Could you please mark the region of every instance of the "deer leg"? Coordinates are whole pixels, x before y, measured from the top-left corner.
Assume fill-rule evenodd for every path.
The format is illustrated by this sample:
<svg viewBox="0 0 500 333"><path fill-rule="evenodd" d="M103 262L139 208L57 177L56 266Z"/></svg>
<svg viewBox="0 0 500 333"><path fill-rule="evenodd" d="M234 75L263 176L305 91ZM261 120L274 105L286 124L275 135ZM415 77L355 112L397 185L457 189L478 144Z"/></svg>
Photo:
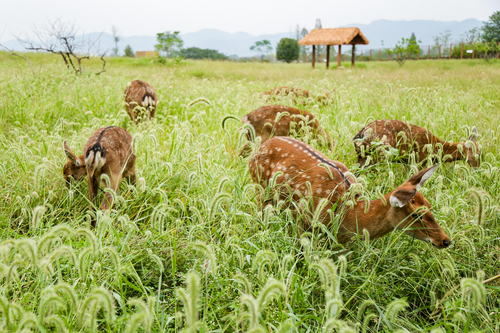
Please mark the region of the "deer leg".
<svg viewBox="0 0 500 333"><path fill-rule="evenodd" d="M136 184L136 172L135 168L136 156L135 154L131 154L128 161L125 169L123 175L123 177L127 179L128 183L134 185Z"/></svg>
<svg viewBox="0 0 500 333"><path fill-rule="evenodd" d="M109 188L115 192L115 194L118 194L119 187L121 183L122 177L120 170L115 170L115 172L111 172L110 171L111 175L107 173L110 179L110 184ZM102 210L109 210L113 203L113 197L111 193L107 192L106 193L100 208Z"/></svg>
<svg viewBox="0 0 500 333"><path fill-rule="evenodd" d="M89 192L90 210L93 211L95 210L95 199L97 195L98 189L98 185L99 185L95 176L91 177L88 176L87 179L88 184ZM95 218L91 218L91 227L95 227L96 222Z"/></svg>
<svg viewBox="0 0 500 333"><path fill-rule="evenodd" d="M98 188L98 184L97 180L94 175L93 177L87 177L87 179L89 190L89 200L91 203L90 209L93 210L94 210L95 199L97 195Z"/></svg>

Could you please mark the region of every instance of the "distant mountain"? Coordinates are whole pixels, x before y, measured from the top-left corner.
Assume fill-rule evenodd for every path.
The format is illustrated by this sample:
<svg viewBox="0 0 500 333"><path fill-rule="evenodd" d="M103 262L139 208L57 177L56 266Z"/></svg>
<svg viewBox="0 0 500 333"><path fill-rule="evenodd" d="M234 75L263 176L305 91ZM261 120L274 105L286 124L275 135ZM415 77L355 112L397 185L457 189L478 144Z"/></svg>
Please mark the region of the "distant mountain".
<svg viewBox="0 0 500 333"><path fill-rule="evenodd" d="M421 40L423 45L434 45L433 38L447 30L451 31L452 42L458 42L464 33L475 27L482 27L482 22L473 18L462 21L440 21L424 20L402 21L376 20L369 24L350 24L342 27L359 27L371 44L364 46L359 46L363 49L376 49L382 47L383 40L385 47L391 47L403 37L408 38L415 32L417 40ZM281 38L290 36L288 32L255 36L245 32L229 33L215 29L205 29L192 33L181 34L185 47L194 47L215 49L227 55L237 55L241 57L257 56L254 52L250 51L250 47L258 40L268 39L275 48ZM131 36L122 37L118 45L121 54L126 46L130 45L134 51L140 51L153 50L156 43L156 36ZM102 33L98 45L101 52L108 50L109 55L114 45L113 36L107 33ZM15 39L2 44L12 49L20 51L25 49ZM84 34L85 38L95 39L101 33Z"/></svg>

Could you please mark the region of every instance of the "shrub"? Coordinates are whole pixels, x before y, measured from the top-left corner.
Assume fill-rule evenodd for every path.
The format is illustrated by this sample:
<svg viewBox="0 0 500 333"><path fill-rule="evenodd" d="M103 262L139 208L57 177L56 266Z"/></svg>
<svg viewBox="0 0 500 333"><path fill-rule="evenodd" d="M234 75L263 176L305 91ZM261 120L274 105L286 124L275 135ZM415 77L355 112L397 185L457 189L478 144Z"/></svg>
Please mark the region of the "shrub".
<svg viewBox="0 0 500 333"><path fill-rule="evenodd" d="M130 45L127 45L124 50L124 56L127 57L135 57L134 51L133 50Z"/></svg>

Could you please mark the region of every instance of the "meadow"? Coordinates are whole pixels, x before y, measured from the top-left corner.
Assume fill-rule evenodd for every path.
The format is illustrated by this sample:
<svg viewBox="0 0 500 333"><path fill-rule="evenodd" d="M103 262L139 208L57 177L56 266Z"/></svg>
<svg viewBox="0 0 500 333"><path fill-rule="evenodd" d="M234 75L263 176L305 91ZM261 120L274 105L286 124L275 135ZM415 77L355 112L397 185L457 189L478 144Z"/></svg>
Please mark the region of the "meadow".
<svg viewBox="0 0 500 333"><path fill-rule="evenodd" d="M0 52L0 327L3 331L80 332L102 331L149 332L184 331L191 332L492 332L500 330L500 183L500 61L408 61L402 68L395 63L358 63L358 67L339 70L311 69L309 64L242 63L198 61L161 65L142 59L109 59L106 72L98 76L100 60L85 62L83 75L76 76L66 69L58 56L32 54L33 74L25 60ZM335 237L322 227L300 235L289 210L259 207L259 191L250 178L246 159L237 156L245 139L239 122L229 119L224 130L220 124L226 115L241 117L267 102L261 92L283 85L302 87L317 95L330 91L330 98L323 104L312 98L301 102L282 95L271 103L294 106L313 112L337 144L332 152L305 137L306 141L334 160L341 161L356 172L362 195L374 200L398 186L418 169L416 165L381 163L367 171L358 171L352 138L366 124L375 119L401 119L426 128L444 140L464 143L474 125L478 127L482 158L481 168L473 169L464 161L443 164L420 191L431 203L434 216L453 242L449 248L440 250L397 231L374 241L359 238L344 247L335 243ZM139 180L136 187L123 182L111 213L90 213L86 181L67 187L61 174L64 162L63 139L79 154L94 129L111 125L124 127L133 135ZM122 104L125 85L135 79L145 80L157 89L160 103L154 121L133 125ZM91 214L97 219L96 229L90 228Z"/></svg>

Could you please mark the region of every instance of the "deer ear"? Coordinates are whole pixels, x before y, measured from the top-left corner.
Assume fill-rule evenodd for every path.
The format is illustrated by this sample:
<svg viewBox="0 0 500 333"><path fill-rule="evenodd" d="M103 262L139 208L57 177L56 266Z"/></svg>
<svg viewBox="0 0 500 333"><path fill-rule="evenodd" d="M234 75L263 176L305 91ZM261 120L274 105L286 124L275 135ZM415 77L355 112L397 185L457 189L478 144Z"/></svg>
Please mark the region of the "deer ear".
<svg viewBox="0 0 500 333"><path fill-rule="evenodd" d="M405 183L408 183L416 187L417 190L424 185L424 184L433 174L436 171L440 164L439 163L429 168L422 170L408 179Z"/></svg>
<svg viewBox="0 0 500 333"><path fill-rule="evenodd" d="M476 127L474 126L473 126L469 140L475 142L477 141L478 135L478 131Z"/></svg>
<svg viewBox="0 0 500 333"><path fill-rule="evenodd" d="M400 188L402 189L397 189L391 194L390 198L390 202L391 206L400 208L404 206L414 197L417 192L416 188L411 189L405 188Z"/></svg>
<svg viewBox="0 0 500 333"><path fill-rule="evenodd" d="M77 166L81 166L81 162L80 161L77 157L71 150L66 140L65 140L63 144L63 146L65 154L70 162Z"/></svg>

